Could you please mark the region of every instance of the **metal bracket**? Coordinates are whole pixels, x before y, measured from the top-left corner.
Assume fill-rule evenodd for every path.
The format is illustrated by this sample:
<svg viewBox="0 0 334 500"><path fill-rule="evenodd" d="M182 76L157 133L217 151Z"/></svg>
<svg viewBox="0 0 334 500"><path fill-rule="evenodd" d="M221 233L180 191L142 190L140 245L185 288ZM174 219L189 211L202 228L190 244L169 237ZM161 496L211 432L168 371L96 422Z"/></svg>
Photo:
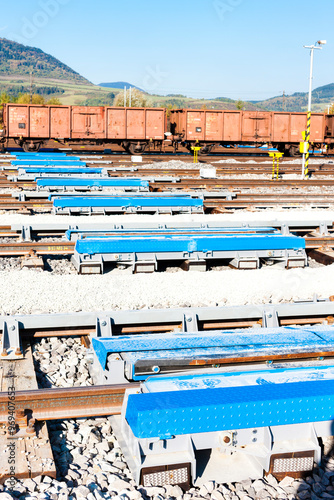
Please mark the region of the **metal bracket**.
<svg viewBox="0 0 334 500"><path fill-rule="evenodd" d="M111 318L106 316L102 316L104 317L97 317L96 322L96 336L99 337L113 337Z"/></svg>
<svg viewBox="0 0 334 500"><path fill-rule="evenodd" d="M32 241L31 232L31 226L23 225L22 224L21 231L21 237L22 241L26 241L28 242Z"/></svg>
<svg viewBox="0 0 334 500"><path fill-rule="evenodd" d="M279 322L277 310L273 308L269 308L267 309L263 309L262 318L262 326L263 328L267 328L280 327Z"/></svg>
<svg viewBox="0 0 334 500"><path fill-rule="evenodd" d="M284 236L290 235L290 232L289 227L287 223L283 223L282 225L281 223L281 230L280 230L282 235L286 235Z"/></svg>
<svg viewBox="0 0 334 500"><path fill-rule="evenodd" d="M186 332L198 332L198 318L196 313L190 311L189 313L184 314L182 322L183 331Z"/></svg>
<svg viewBox="0 0 334 500"><path fill-rule="evenodd" d="M3 331L2 340L0 343L0 351L1 359L4 360L23 359L23 353L21 348L19 330L19 324L17 320L10 319L4 321L3 326Z"/></svg>
<svg viewBox="0 0 334 500"><path fill-rule="evenodd" d="M321 222L318 229L318 233L322 236L329 236L328 227L327 223L323 222Z"/></svg>

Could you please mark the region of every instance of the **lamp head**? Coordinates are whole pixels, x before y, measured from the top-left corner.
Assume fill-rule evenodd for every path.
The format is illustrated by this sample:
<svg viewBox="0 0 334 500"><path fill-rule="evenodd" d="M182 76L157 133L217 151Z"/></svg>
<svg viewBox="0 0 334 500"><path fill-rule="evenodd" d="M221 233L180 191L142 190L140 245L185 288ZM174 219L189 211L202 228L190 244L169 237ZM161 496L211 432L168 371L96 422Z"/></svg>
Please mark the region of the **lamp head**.
<svg viewBox="0 0 334 500"><path fill-rule="evenodd" d="M316 42L318 43L316 44L321 45L326 45L327 41L325 40L320 40Z"/></svg>

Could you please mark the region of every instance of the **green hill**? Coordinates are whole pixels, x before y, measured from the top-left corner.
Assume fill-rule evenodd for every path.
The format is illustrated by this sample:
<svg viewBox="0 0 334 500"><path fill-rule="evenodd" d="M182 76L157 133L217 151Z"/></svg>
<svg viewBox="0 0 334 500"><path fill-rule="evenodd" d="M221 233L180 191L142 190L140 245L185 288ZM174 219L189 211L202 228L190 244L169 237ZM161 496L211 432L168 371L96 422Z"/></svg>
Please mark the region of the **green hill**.
<svg viewBox="0 0 334 500"><path fill-rule="evenodd" d="M26 46L0 37L0 94L4 92L15 98L22 94L29 93L31 88L33 94L43 95L46 99L57 97L65 105L85 104L94 105L112 104L115 94L112 89L99 87L93 84L59 60L37 48Z"/></svg>
<svg viewBox="0 0 334 500"><path fill-rule="evenodd" d="M130 87L135 88L142 92L146 92L145 91L138 87L127 82L119 81L120 82L102 83L98 84L98 86L103 87L115 89L119 89L123 91L125 86L128 90Z"/></svg>
<svg viewBox="0 0 334 500"><path fill-rule="evenodd" d="M18 76L30 76L31 71L36 78L46 78L67 80L85 84L90 83L85 78L57 59L37 48L26 46L0 37L0 75L14 74Z"/></svg>
<svg viewBox="0 0 334 500"><path fill-rule="evenodd" d="M312 92L312 111L324 112L334 101L334 82L314 89ZM306 111L308 102L308 93L297 92L290 95L285 95L284 100L284 109L291 112ZM251 101L255 104L260 105L269 110L276 111L283 111L283 94L263 101Z"/></svg>

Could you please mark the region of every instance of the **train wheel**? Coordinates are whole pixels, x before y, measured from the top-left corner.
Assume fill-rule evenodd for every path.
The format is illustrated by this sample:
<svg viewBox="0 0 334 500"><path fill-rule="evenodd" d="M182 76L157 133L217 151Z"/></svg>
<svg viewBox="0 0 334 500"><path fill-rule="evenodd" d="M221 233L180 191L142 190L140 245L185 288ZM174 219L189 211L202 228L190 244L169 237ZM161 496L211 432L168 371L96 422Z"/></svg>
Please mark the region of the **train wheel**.
<svg viewBox="0 0 334 500"><path fill-rule="evenodd" d="M23 150L26 152L37 152L39 151L41 147L41 143L30 143L24 142L22 146Z"/></svg>
<svg viewBox="0 0 334 500"><path fill-rule="evenodd" d="M300 155L299 148L297 145L292 145L289 149L289 156L292 157L296 157Z"/></svg>
<svg viewBox="0 0 334 500"><path fill-rule="evenodd" d="M146 143L139 143L141 144L135 143L131 143L127 146L127 150L130 154L135 155L141 154L144 153L147 145Z"/></svg>
<svg viewBox="0 0 334 500"><path fill-rule="evenodd" d="M207 144L203 146L202 146L199 152L199 156L204 156L209 155L214 147L214 144Z"/></svg>

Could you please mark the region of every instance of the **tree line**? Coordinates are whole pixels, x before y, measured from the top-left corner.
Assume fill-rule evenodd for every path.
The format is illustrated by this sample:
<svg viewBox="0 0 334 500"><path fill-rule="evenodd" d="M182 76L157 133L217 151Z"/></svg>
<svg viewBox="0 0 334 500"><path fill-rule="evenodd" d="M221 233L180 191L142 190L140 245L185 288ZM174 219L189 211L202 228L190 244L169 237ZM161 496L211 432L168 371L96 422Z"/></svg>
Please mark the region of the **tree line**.
<svg viewBox="0 0 334 500"><path fill-rule="evenodd" d="M28 93L20 93L16 96L11 95L5 91L0 94L0 105L7 103L28 104L51 105L61 105L62 103L58 98L54 97L47 99L44 96L37 93L32 94Z"/></svg>

